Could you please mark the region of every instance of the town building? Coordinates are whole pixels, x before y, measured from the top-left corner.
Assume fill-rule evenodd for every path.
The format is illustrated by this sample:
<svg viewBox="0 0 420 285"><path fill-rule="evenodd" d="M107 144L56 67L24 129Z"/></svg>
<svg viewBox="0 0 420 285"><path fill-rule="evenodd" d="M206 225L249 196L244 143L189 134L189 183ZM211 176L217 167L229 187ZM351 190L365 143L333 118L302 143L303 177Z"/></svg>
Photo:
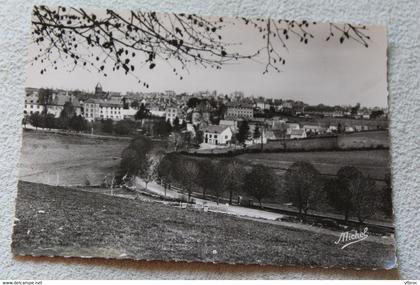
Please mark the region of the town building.
<svg viewBox="0 0 420 285"><path fill-rule="evenodd" d="M306 131L303 129L292 129L290 135L290 139L302 139L307 137Z"/></svg>
<svg viewBox="0 0 420 285"><path fill-rule="evenodd" d="M345 131L347 133L351 133L355 131L354 127L350 126L345 126L344 132Z"/></svg>
<svg viewBox="0 0 420 285"><path fill-rule="evenodd" d="M261 98L259 99L257 99L255 103L256 108L260 109L261 110L269 110L271 106L271 102L269 101L272 101L267 99Z"/></svg>
<svg viewBox="0 0 420 285"><path fill-rule="evenodd" d="M305 125L301 128L304 129L306 133L317 134L321 134L325 132L325 128L322 127L317 125Z"/></svg>
<svg viewBox="0 0 420 285"><path fill-rule="evenodd" d="M241 118L246 119L253 119L254 116L253 109L252 105L244 103L234 103L230 102L226 104L227 109L225 115L225 119L237 119Z"/></svg>
<svg viewBox="0 0 420 285"><path fill-rule="evenodd" d="M338 131L338 125L336 124L330 124L327 129L326 132L329 133L333 133Z"/></svg>
<svg viewBox="0 0 420 285"><path fill-rule="evenodd" d="M41 113L43 110L43 106L39 104L38 92L37 91L33 91L29 93L26 95L25 100L24 114L27 115L32 115L32 114L37 112Z"/></svg>
<svg viewBox="0 0 420 285"><path fill-rule="evenodd" d="M126 119L135 120L135 116L138 110L133 108L123 109L125 108L121 109L121 114L123 119Z"/></svg>
<svg viewBox="0 0 420 285"><path fill-rule="evenodd" d="M165 111L165 120L172 124L173 125L176 117L177 118L180 119L181 111L179 108L175 107L167 107Z"/></svg>
<svg viewBox="0 0 420 285"><path fill-rule="evenodd" d="M229 126L219 125L210 125L203 129L204 137L204 143L206 143L216 145L225 145L229 143L230 143L231 139L232 139L233 133L230 127Z"/></svg>
<svg viewBox="0 0 420 285"><path fill-rule="evenodd" d="M62 111L66 102L70 102L73 106L75 112L77 116L82 114L81 106L79 102L75 96L71 95L67 92L66 93L62 92L58 94L55 92L53 92L51 98L47 104L43 104L39 101L39 97L38 92L34 92L25 97L25 102L24 115L31 115L37 112L42 113L46 108L47 114L53 114L56 118L60 117Z"/></svg>
<svg viewBox="0 0 420 285"><path fill-rule="evenodd" d="M84 116L86 120L91 121L99 119L103 119L122 120L124 115L123 114L123 109L121 104L118 104L104 100L100 99L93 99L91 98L84 102L83 106L84 108Z"/></svg>
<svg viewBox="0 0 420 285"><path fill-rule="evenodd" d="M152 104L148 104L147 108L152 116L161 117L166 117L166 110L158 104L156 103Z"/></svg>
<svg viewBox="0 0 420 285"><path fill-rule="evenodd" d="M297 123L288 123L286 124L287 128L287 135L291 135L292 131L294 130L298 130L300 129L300 125Z"/></svg>

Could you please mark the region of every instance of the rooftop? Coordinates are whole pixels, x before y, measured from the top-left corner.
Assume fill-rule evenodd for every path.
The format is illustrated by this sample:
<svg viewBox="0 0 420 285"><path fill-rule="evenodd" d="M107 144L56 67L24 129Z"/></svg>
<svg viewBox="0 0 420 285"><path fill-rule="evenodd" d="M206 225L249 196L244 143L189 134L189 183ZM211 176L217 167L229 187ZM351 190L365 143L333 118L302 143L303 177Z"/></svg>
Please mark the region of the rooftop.
<svg viewBox="0 0 420 285"><path fill-rule="evenodd" d="M291 135L303 135L305 132L305 130L303 129L292 129L291 131Z"/></svg>
<svg viewBox="0 0 420 285"><path fill-rule="evenodd" d="M228 102L226 105L226 107L235 108L251 108L251 109L253 108L251 104L246 103L234 102Z"/></svg>
<svg viewBox="0 0 420 285"><path fill-rule="evenodd" d="M113 102L106 101L101 99L95 99L91 98L87 100L86 99L85 103L89 103L98 104L102 107L121 107L121 104Z"/></svg>
<svg viewBox="0 0 420 285"><path fill-rule="evenodd" d="M228 128L229 128L229 126L223 125L210 125L204 128L204 132L212 133L216 133L220 134L221 133Z"/></svg>

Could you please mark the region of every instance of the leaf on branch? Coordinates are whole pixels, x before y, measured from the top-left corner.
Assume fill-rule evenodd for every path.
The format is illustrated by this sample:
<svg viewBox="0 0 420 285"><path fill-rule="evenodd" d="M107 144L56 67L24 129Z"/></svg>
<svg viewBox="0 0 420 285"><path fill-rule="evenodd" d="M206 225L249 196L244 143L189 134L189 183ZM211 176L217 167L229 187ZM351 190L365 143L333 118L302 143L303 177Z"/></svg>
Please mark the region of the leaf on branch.
<svg viewBox="0 0 420 285"><path fill-rule="evenodd" d="M180 30L177 26L175 29L175 32L181 35L182 36L183 36L183 32L182 34L181 28Z"/></svg>

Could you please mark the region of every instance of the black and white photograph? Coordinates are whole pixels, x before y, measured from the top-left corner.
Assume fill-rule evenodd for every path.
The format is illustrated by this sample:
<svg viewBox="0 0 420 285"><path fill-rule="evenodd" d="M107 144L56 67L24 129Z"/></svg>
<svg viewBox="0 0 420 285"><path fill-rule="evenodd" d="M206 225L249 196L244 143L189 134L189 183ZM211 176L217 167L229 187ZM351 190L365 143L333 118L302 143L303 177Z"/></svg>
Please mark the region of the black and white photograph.
<svg viewBox="0 0 420 285"><path fill-rule="evenodd" d="M326 23L288 19L213 16L179 13L157 13L150 11L98 9L39 5L33 7L22 124L22 141L12 247L15 256L36 256L128 259L151 261L164 261L376 269L392 269L398 266L394 235L387 79L387 33L385 27L351 23Z"/></svg>

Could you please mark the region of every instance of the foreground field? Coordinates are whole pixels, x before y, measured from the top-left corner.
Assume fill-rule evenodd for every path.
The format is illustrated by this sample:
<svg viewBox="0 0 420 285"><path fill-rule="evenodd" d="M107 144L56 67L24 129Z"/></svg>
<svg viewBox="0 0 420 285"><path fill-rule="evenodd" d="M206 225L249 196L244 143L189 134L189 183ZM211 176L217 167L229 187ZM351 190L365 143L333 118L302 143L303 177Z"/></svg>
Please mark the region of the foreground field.
<svg viewBox="0 0 420 285"><path fill-rule="evenodd" d="M155 260L173 260L238 263L274 264L279 265L294 264L320 266L389 268L395 266L394 251L393 243L379 242L372 237L344 249L334 243L337 239L337 235L286 227L270 223L248 220L221 214L177 208L151 202L144 202L69 189L20 181L17 201L16 218L12 247L14 254L110 257Z"/></svg>
<svg viewBox="0 0 420 285"><path fill-rule="evenodd" d="M106 175L112 175L119 163L121 152L128 144L130 140L124 139L116 139L92 138L85 136L59 134L37 131L24 131L19 169L19 178L22 180L53 185L73 185L100 184Z"/></svg>

